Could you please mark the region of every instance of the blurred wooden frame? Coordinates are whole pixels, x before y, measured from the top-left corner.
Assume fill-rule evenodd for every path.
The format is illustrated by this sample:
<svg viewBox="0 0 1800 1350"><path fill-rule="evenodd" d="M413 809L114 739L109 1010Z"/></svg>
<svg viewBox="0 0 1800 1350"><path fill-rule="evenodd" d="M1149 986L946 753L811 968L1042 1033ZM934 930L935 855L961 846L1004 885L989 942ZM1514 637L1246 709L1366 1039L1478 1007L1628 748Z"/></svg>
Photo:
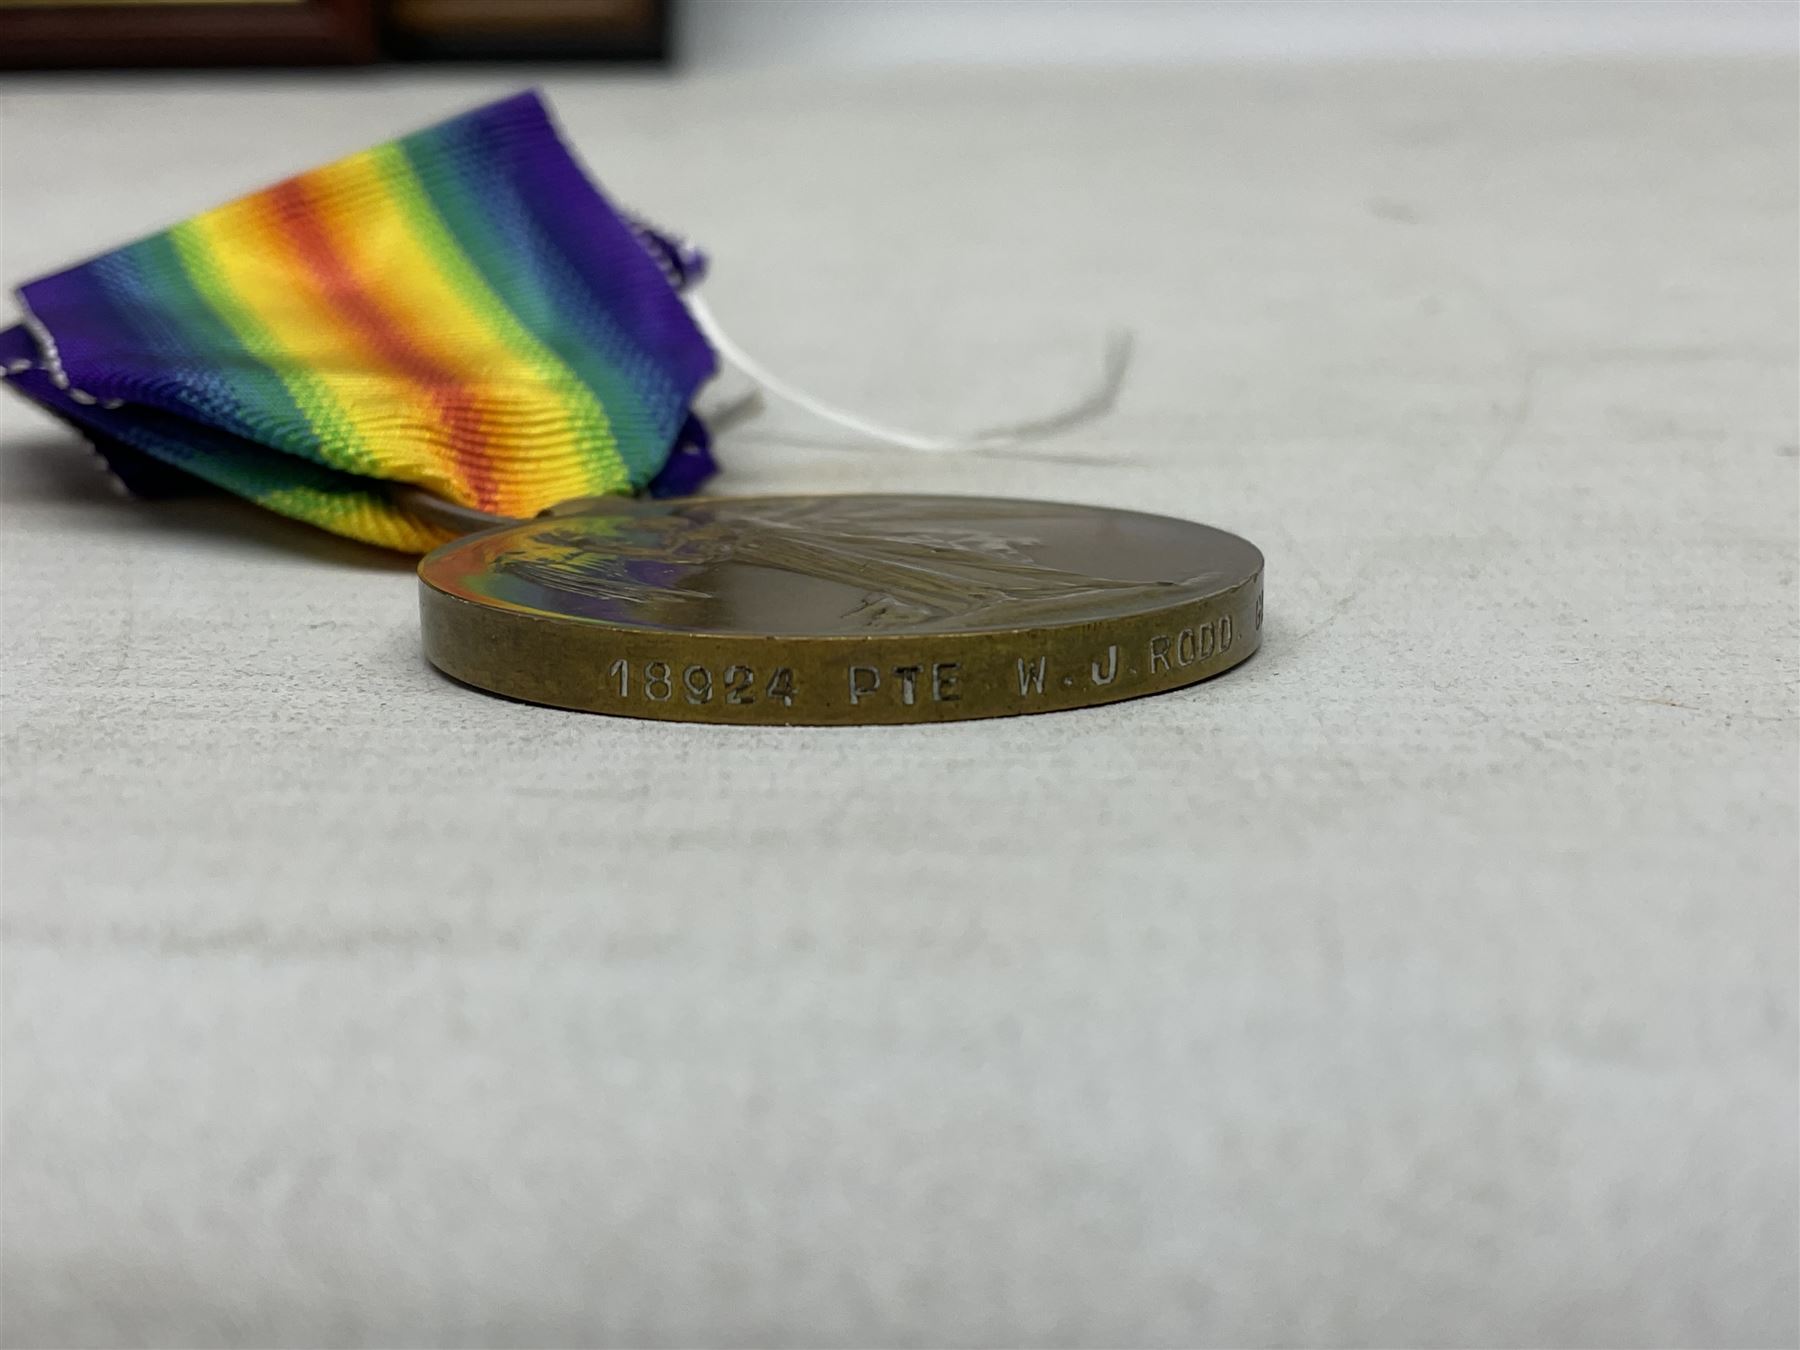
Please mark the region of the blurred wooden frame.
<svg viewBox="0 0 1800 1350"><path fill-rule="evenodd" d="M305 65L370 61L378 54L373 0L0 0L0 69L19 70L94 67L260 65Z"/></svg>
<svg viewBox="0 0 1800 1350"><path fill-rule="evenodd" d="M670 0L387 0L383 7L385 44L392 55L407 57L656 60L666 59L669 50Z"/></svg>

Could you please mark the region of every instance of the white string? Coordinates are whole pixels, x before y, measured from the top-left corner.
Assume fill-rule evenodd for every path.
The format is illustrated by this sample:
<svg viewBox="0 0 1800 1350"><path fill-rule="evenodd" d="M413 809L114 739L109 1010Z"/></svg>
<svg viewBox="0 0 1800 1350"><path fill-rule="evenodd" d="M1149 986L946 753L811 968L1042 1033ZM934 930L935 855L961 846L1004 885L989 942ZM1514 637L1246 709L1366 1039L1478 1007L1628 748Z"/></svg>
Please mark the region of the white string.
<svg viewBox="0 0 1800 1350"><path fill-rule="evenodd" d="M818 418L892 446L928 453L965 453L1014 445L1084 424L1108 412L1115 403L1131 360L1132 335L1122 331L1109 335L1098 382L1076 401L1048 415L960 436L931 435L890 426L827 403L772 373L725 333L705 300L694 290L683 296L695 323L720 356L769 395L796 406Z"/></svg>

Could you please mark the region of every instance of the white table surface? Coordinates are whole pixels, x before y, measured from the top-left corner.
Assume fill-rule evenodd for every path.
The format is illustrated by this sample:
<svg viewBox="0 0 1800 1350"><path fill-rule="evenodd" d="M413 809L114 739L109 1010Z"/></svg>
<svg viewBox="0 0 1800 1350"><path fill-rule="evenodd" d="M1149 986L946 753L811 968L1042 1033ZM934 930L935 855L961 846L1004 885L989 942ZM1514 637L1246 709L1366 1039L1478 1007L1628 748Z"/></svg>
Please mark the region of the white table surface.
<svg viewBox="0 0 1800 1350"><path fill-rule="evenodd" d="M495 701L440 679L420 661L410 565L223 501L135 506L112 498L73 437L10 399L4 413L4 1334L7 1344L1794 1344L1796 1317L1796 76L1792 61L715 77L554 74L546 83L571 137L614 194L712 246L714 308L768 362L865 411L951 430L1031 413L1086 376L1108 324L1133 326L1140 357L1114 417L1050 451L1091 461L874 454L779 410L725 443L719 491L883 488L1038 495L1184 513L1244 532L1269 555L1266 648L1249 666L1194 691L1075 714L919 729L739 730L635 724ZM516 77L465 74L6 84L0 102L0 276L16 283L277 177L505 91Z"/></svg>

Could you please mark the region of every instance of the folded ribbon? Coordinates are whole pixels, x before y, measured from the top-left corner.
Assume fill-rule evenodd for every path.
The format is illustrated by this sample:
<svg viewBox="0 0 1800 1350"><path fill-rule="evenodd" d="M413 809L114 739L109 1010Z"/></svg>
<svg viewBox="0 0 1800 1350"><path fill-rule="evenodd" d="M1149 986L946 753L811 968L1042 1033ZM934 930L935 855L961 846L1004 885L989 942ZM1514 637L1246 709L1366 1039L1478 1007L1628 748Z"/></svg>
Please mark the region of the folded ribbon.
<svg viewBox="0 0 1800 1350"><path fill-rule="evenodd" d="M379 546L423 552L447 536L395 502L382 483L406 483L468 508L521 517L572 496L692 490L713 468L705 430L691 408L716 363L679 294L703 275L705 258L682 242L625 217L607 202L560 141L539 98L529 92L324 166L19 289L26 322L0 334L0 369L11 386L82 430L128 486L153 489L173 471L202 478L277 511Z"/></svg>

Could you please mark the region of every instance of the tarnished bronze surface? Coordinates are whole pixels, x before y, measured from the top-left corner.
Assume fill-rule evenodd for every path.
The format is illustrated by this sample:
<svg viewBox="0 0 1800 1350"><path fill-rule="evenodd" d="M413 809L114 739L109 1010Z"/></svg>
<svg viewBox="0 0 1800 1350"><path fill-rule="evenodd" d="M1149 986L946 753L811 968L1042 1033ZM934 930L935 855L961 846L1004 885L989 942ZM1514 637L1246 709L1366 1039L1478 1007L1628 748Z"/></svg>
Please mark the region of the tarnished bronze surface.
<svg viewBox="0 0 1800 1350"><path fill-rule="evenodd" d="M928 722L1066 709L1174 689L1220 673L1254 653L1261 635L1263 558L1239 536L1170 517L1074 505L984 498L861 495L574 502L541 517L455 540L424 558L419 569L425 653L441 670L473 686L532 702L639 717L729 723L828 724Z"/></svg>

